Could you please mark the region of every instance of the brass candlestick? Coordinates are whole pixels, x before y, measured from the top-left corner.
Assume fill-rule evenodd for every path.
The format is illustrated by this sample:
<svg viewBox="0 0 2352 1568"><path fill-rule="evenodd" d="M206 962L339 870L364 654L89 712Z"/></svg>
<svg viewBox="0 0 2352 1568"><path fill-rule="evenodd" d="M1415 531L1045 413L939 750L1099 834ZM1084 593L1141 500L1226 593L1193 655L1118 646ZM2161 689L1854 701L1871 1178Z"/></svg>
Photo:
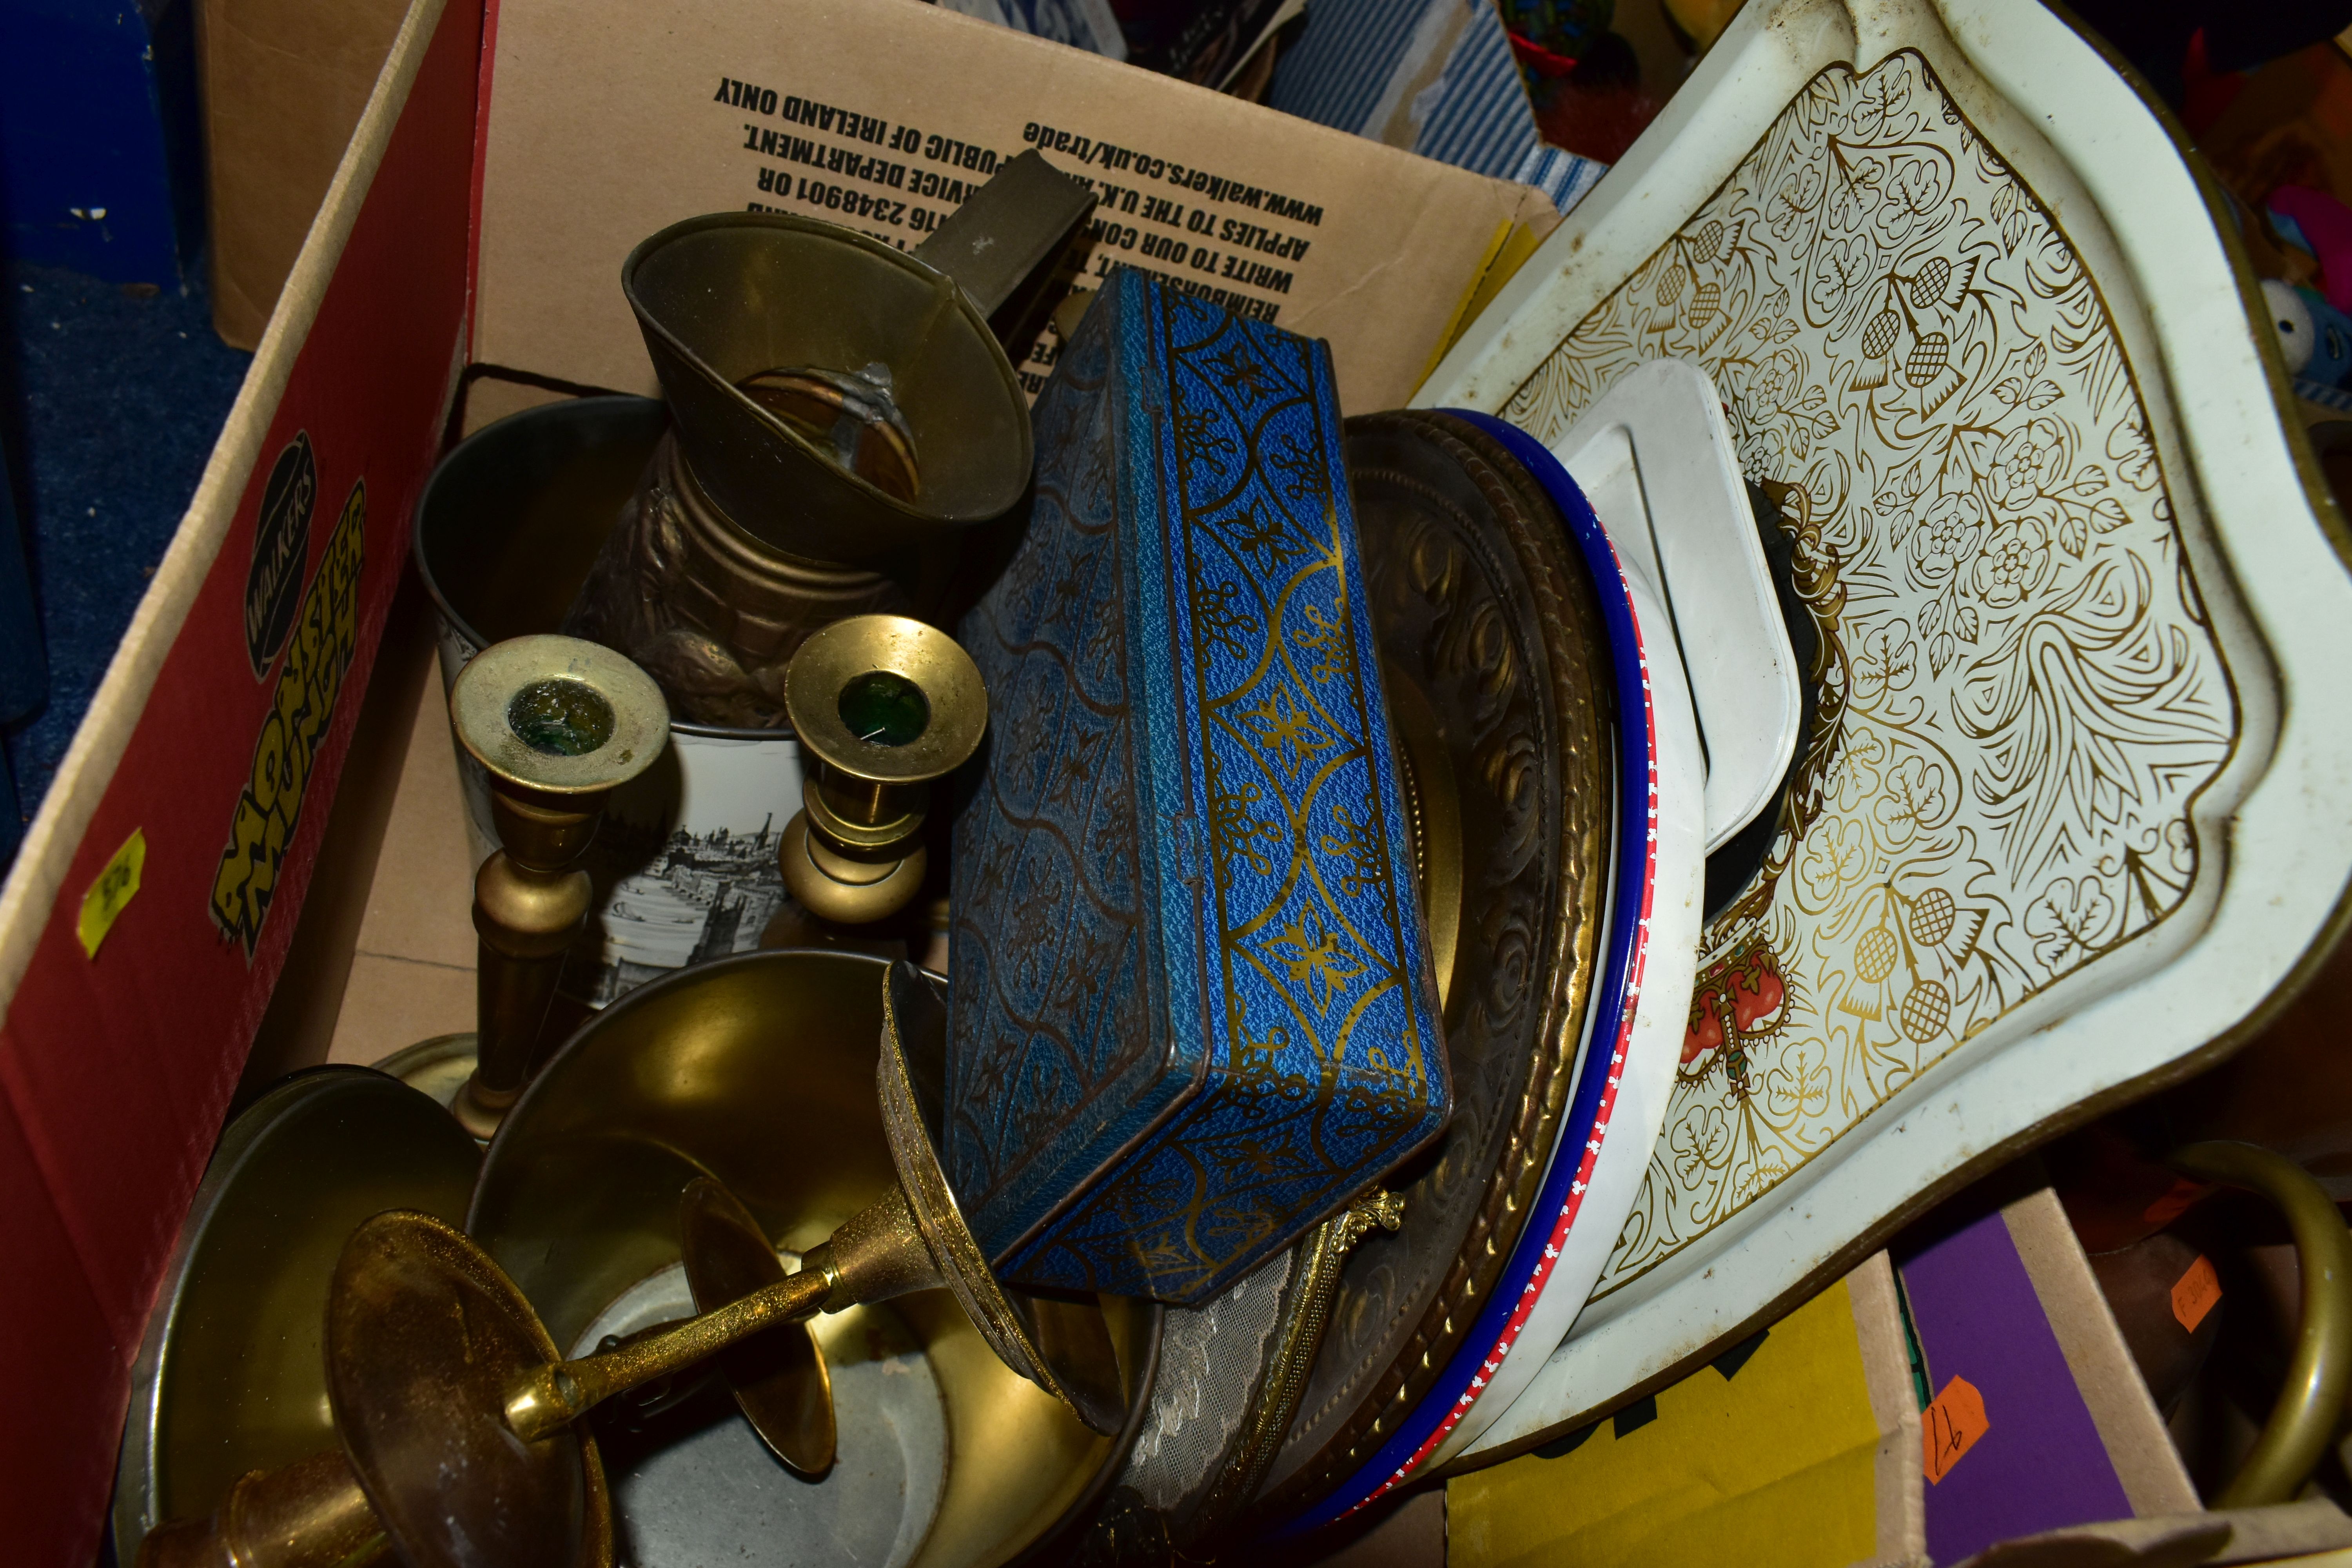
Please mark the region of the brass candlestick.
<svg viewBox="0 0 2352 1568"><path fill-rule="evenodd" d="M928 809L930 783L960 767L978 745L988 723L988 697L970 656L946 633L900 616L865 616L834 623L804 642L790 665L785 693L789 718L804 756L803 809L788 823L779 843L779 863L787 889L813 915L845 924L876 921L903 908L920 889L929 860L920 835Z"/></svg>
<svg viewBox="0 0 2352 1568"><path fill-rule="evenodd" d="M803 1257L803 1269L684 1323L585 1358L563 1362L522 1293L477 1244L440 1220L404 1210L376 1215L354 1232L337 1267L326 1331L329 1400L342 1448L268 1476L247 1477L211 1520L165 1526L141 1549L140 1568L331 1568L373 1546L360 1513L368 1512L408 1568L593 1568L610 1560L609 1500L592 1441L574 1424L604 1399L691 1366L766 1331L830 1311L945 1286L1006 1364L1064 1401L1096 1432L1117 1432L1125 1417L1126 1394L1098 1307L1007 1294L994 1279L962 1218L938 1160L946 1001L927 975L901 963L887 977L878 1090L899 1185Z"/></svg>
<svg viewBox="0 0 2352 1568"><path fill-rule="evenodd" d="M467 664L450 693L452 721L458 741L490 773L494 820L502 848L483 864L476 878L473 920L478 934L477 1066L450 1108L470 1132L488 1140L531 1072L564 955L584 926L593 895L589 877L577 864L593 838L610 792L648 768L667 743L668 710L654 680L620 655L593 643L554 636L530 636L497 644Z"/></svg>
<svg viewBox="0 0 2352 1568"><path fill-rule="evenodd" d="M818 1478L834 1461L837 1434L829 1368L814 1333L805 1322L765 1331L719 1354L713 1371L724 1379L739 1409L772 1455L797 1473ZM709 1313L787 1277L780 1256L754 1217L723 1184L706 1176L688 1182L680 1201L681 1261L697 1312ZM631 1388L627 1403L640 1419L656 1415L684 1401L704 1379L656 1377ZM629 1348L675 1329L686 1319L651 1325L626 1335L608 1335L598 1344L599 1353Z"/></svg>

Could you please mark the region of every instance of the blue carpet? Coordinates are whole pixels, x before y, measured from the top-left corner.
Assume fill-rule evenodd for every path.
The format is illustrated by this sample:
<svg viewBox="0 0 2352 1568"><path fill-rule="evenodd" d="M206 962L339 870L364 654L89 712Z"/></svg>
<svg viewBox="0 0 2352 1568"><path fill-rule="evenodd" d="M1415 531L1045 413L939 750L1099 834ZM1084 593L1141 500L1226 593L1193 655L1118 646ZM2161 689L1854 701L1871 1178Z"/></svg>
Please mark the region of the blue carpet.
<svg viewBox="0 0 2352 1568"><path fill-rule="evenodd" d="M118 286L62 270L12 262L6 269L6 313L0 317L0 436L25 536L50 675L46 703L11 729L5 742L23 817L33 816L179 522L253 356L226 346L212 331L208 300L200 286L139 298Z"/></svg>

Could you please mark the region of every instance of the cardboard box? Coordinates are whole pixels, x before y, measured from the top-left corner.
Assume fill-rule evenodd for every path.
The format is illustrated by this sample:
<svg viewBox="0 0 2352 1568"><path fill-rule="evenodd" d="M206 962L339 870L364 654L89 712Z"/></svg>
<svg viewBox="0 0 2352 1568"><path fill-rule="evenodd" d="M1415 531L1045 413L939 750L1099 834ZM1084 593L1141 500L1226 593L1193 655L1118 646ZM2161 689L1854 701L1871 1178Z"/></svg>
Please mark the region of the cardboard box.
<svg viewBox="0 0 2352 1568"><path fill-rule="evenodd" d="M407 8L403 0L203 0L196 16L196 51L202 88L211 291L215 331L230 344L248 350L257 344L331 182Z"/></svg>
<svg viewBox="0 0 2352 1568"><path fill-rule="evenodd" d="M1365 412L1402 403L1474 277L1513 225L1543 223L1549 205L1528 188L1481 178L1089 54L936 9L838 8L824 0L710 0L693 8L691 29L662 8L505 2L498 10L480 175L476 360L584 387L655 395L657 385L616 283L621 258L636 240L690 213L750 207L830 217L909 249L1003 161L1033 146L1095 184L1102 204L1076 271L1097 283L1115 263L1153 270L1233 309L1332 342L1342 407ZM1018 367L1033 396L1052 367L1049 341Z"/></svg>
<svg viewBox="0 0 2352 1568"><path fill-rule="evenodd" d="M1455 1477L1446 1484L1448 1561L1464 1568L1525 1568L1556 1563L1644 1568L1707 1562L1799 1565L1909 1563L1925 1560L1921 1431L1895 1279L1883 1251L1784 1318L1660 1393L1512 1460Z"/></svg>
<svg viewBox="0 0 2352 1568"><path fill-rule="evenodd" d="M1935 1234L1906 1239L1895 1261L1915 1331L1926 1394L1927 1543L1937 1562L1957 1562L2004 1540L2106 1521L2194 1512L2200 1503L2058 1199L2046 1186L1991 1212L1929 1222Z"/></svg>
<svg viewBox="0 0 2352 1568"><path fill-rule="evenodd" d="M499 366L506 380L476 382L467 414L592 385L651 390L654 378L617 288L620 260L639 237L691 213L761 204L836 215L913 242L996 162L1032 144L1096 181L1105 201L1083 270L1145 265L1332 344L1343 405L1364 411L1402 401L1513 226L1541 216L1538 195L923 5L843 6L825 1L419 0L405 17L192 504L0 895L0 1247L9 1262L0 1327L14 1412L0 1459L20 1562L89 1562L120 1434L130 1367L158 1281L322 864L346 893L362 872L320 847L405 561L410 508L440 450L467 367ZM348 962L347 1002L368 966L306 944L302 971L316 979ZM324 1053L313 1025L271 1052L287 1064Z"/></svg>

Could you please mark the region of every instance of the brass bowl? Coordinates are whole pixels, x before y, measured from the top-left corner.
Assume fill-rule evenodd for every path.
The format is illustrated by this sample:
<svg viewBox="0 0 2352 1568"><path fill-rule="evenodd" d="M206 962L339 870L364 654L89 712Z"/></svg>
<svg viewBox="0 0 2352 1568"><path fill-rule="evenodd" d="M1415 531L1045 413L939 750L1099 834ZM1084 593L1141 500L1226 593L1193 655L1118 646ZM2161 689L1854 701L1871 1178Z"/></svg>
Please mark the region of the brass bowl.
<svg viewBox="0 0 2352 1568"><path fill-rule="evenodd" d="M273 1470L334 1447L321 1343L329 1285L347 1237L362 1221L386 1209L416 1208L454 1222L463 1214L481 1157L474 1142L433 1100L373 1069L335 1065L299 1074L271 1088L226 1127L197 1194L136 1361L111 1521L116 1562L131 1563L147 1531L166 1521L207 1515L247 1470Z"/></svg>
<svg viewBox="0 0 2352 1568"><path fill-rule="evenodd" d="M524 1291L559 1346L568 1350L616 1303L679 1262L678 1195L695 1175L715 1176L742 1202L782 1250L803 1252L897 1184L875 1088L885 960L831 949L757 952L696 966L628 994L580 1029L523 1094L490 1146L467 1227ZM943 1405L949 1460L931 1528L909 1561L919 1568L997 1564L1015 1556L1090 1497L1131 1439L1090 1434L1064 1405L1002 1365L945 1291L929 1291L871 1309L877 1335L902 1329L921 1345ZM1105 1301L1135 1411L1142 1411L1160 1314L1141 1303ZM767 1476L805 1486L769 1460Z"/></svg>
<svg viewBox="0 0 2352 1568"><path fill-rule="evenodd" d="M457 666L482 648L514 637L557 631L668 424L667 409L656 399L611 395L546 405L496 421L456 446L435 468L415 510L413 552L418 573L444 623L445 633L465 643ZM445 686L457 671L444 666Z"/></svg>

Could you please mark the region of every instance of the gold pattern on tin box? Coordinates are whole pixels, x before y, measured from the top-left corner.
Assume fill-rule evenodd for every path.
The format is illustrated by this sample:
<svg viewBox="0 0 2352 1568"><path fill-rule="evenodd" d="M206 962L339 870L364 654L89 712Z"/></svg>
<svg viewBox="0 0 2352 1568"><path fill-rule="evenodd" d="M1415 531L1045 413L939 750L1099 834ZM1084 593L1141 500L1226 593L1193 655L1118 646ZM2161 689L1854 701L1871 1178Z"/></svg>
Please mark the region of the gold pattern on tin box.
<svg viewBox="0 0 2352 1568"><path fill-rule="evenodd" d="M1819 717L1761 879L1706 928L1683 1068L1640 1196L1595 1294L1623 1287L1770 1190L1968 1038L2179 906L2199 865L2189 805L2230 754L2240 717L2227 668L2205 620L2136 386L2098 289L2040 201L1960 114L1922 58L1906 50L1860 74L1841 63L1814 77L1707 204L1573 331L1510 401L1506 416L1550 441L1628 368L1654 357L1694 359L1717 380L1749 478L1777 494L1795 540L1798 584L1823 633Z"/></svg>

